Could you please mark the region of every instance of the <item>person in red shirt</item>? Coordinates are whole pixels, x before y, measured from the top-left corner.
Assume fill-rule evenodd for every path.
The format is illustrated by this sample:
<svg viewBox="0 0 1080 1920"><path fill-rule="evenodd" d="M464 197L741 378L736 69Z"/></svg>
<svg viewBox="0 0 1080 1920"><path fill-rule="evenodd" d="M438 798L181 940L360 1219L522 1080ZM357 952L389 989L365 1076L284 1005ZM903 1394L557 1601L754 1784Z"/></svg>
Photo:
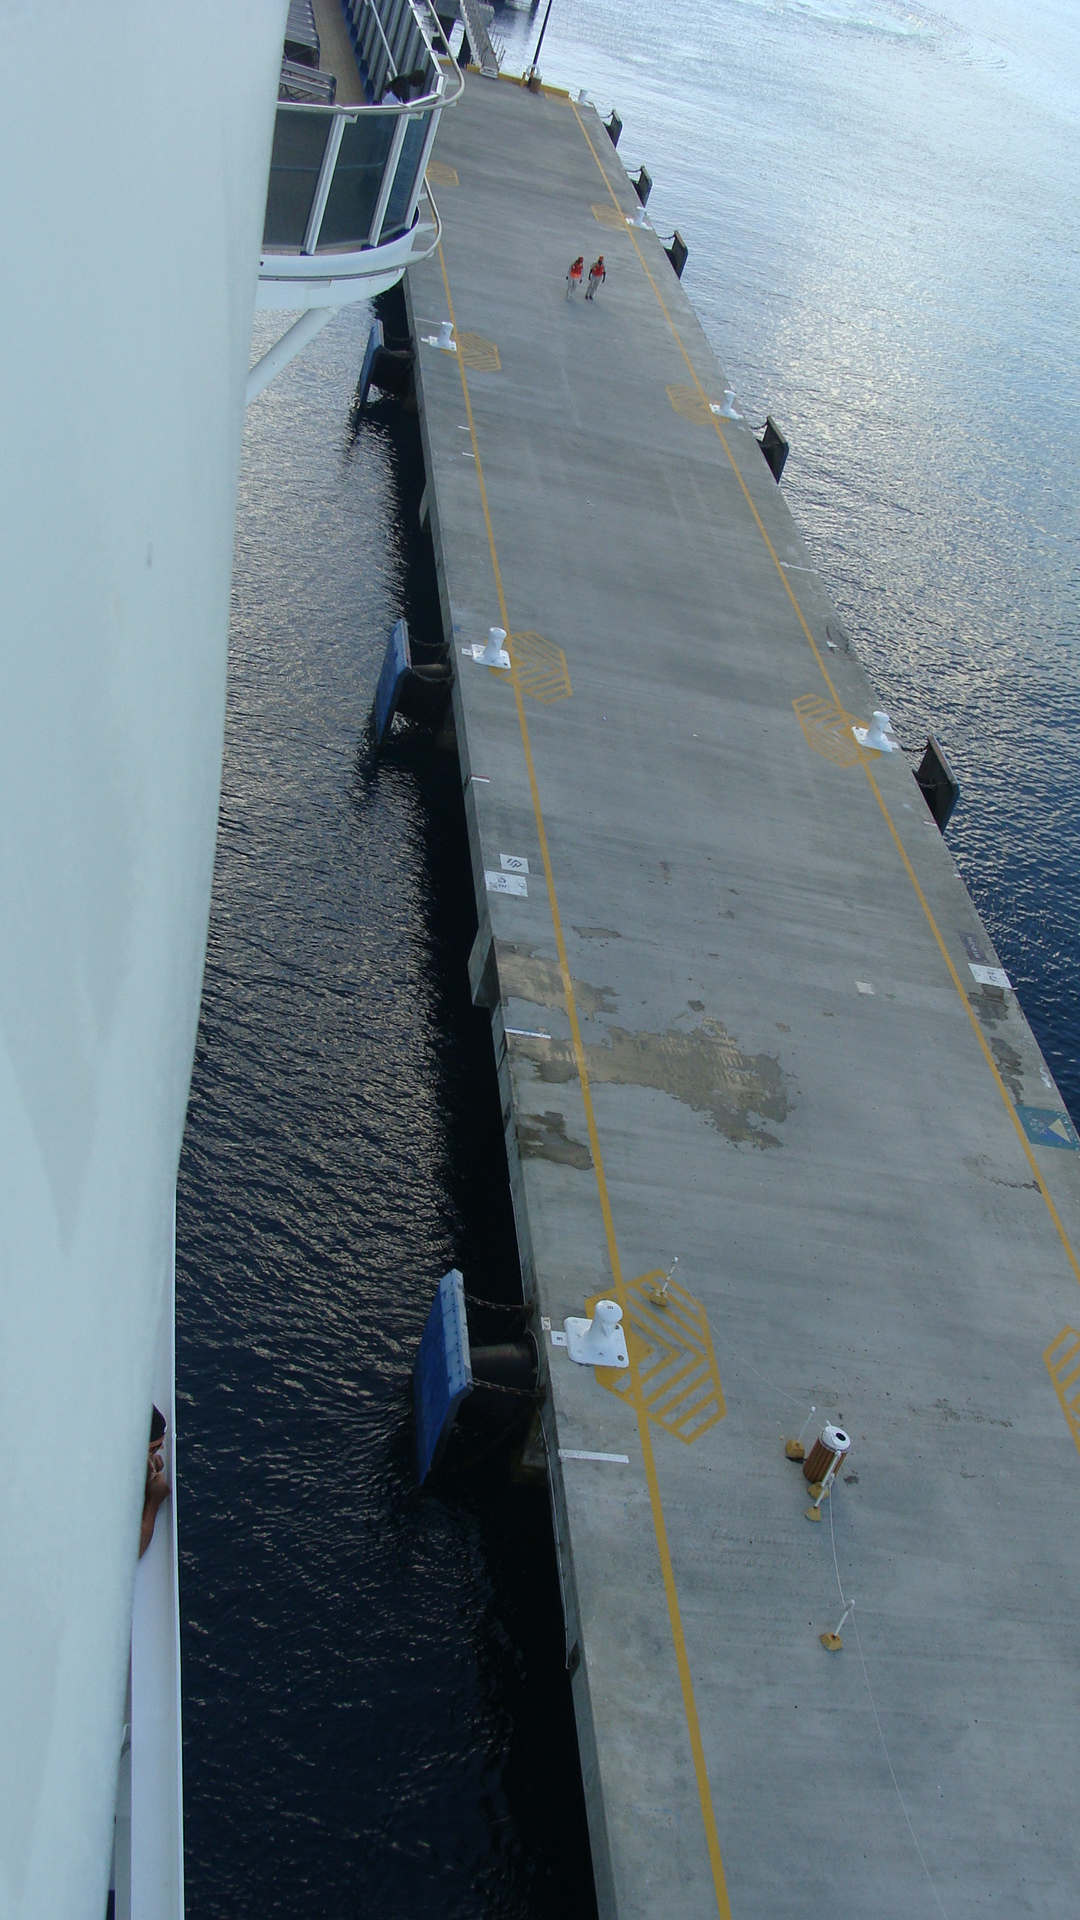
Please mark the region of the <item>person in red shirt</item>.
<svg viewBox="0 0 1080 1920"><path fill-rule="evenodd" d="M585 298L591 301L600 285L606 280L606 270L602 253L590 268L588 278L588 286Z"/></svg>
<svg viewBox="0 0 1080 1920"><path fill-rule="evenodd" d="M582 283L584 267L584 256L579 256L572 262L567 275L567 299L570 299Z"/></svg>

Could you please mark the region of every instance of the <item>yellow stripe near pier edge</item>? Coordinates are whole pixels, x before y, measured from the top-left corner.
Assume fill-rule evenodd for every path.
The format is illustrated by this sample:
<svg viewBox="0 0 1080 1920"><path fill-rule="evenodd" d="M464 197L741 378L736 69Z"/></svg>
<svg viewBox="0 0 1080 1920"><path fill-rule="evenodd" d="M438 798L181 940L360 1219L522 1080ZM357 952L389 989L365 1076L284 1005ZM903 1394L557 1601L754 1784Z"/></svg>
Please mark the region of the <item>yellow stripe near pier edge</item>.
<svg viewBox="0 0 1080 1920"><path fill-rule="evenodd" d="M632 1392L675 1653L720 1920L732 1920L688 1657L683 1629L650 1430L636 1360L631 1360ZM586 1121L616 1298L626 1313L627 1299L563 931L517 662L511 649L511 676L571 1033L573 1051L582 1092ZM481 457L464 362L459 353L458 364L502 624L508 635L512 632L490 512ZM438 251L451 323L456 326L453 302L442 243Z"/></svg>
<svg viewBox="0 0 1080 1920"><path fill-rule="evenodd" d="M1080 1283L1080 1265L1071 1243L960 977L878 785L868 755L859 753L866 776L980 1047L1061 1242L1075 1279ZM843 707L822 655L814 639L788 577L776 553L716 415L708 414L821 674L837 707ZM708 406L708 398L681 337L652 274L631 224L625 228L701 400ZM574 101L570 101L571 108L615 207L623 218L614 189Z"/></svg>

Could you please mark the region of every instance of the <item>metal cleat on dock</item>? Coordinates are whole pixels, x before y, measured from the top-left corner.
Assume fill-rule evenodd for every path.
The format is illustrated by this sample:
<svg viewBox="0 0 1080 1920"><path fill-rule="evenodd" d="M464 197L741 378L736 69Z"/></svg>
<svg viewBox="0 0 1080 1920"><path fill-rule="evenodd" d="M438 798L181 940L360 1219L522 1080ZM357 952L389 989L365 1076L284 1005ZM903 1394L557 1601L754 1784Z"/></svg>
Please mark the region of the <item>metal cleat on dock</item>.
<svg viewBox="0 0 1080 1920"><path fill-rule="evenodd" d="M613 1300L601 1299L596 1302L594 1316L590 1318L569 1317L564 1323L569 1358L577 1364L598 1367L629 1368L629 1358L622 1323L622 1308Z"/></svg>
<svg viewBox="0 0 1080 1920"><path fill-rule="evenodd" d="M900 751L900 744L893 733L891 720L887 712L879 709L874 711L870 727L854 726L853 732L858 744L866 751L889 753Z"/></svg>

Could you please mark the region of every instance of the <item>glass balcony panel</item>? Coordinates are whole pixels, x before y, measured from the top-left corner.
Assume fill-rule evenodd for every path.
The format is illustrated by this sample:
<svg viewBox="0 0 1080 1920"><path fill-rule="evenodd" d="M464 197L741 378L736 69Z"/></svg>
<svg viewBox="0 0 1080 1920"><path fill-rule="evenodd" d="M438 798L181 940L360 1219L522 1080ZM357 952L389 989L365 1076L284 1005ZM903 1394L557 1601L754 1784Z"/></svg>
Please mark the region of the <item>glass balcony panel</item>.
<svg viewBox="0 0 1080 1920"><path fill-rule="evenodd" d="M265 248L299 250L302 244L317 185L331 119L329 114L279 110L276 114L263 242Z"/></svg>
<svg viewBox="0 0 1080 1920"><path fill-rule="evenodd" d="M396 116L363 114L355 122L346 124L319 238L318 250L346 247L356 249L366 244L396 124Z"/></svg>
<svg viewBox="0 0 1080 1920"><path fill-rule="evenodd" d="M416 177L431 116L429 112L408 121L401 153L382 228L382 240L387 240L404 228L416 181Z"/></svg>

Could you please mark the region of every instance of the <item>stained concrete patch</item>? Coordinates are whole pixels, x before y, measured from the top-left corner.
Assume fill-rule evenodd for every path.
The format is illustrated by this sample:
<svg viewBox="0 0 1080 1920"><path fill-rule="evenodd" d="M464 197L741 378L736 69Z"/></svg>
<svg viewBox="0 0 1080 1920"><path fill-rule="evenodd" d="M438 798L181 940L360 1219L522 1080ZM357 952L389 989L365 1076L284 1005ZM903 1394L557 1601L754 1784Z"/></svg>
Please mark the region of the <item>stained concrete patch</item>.
<svg viewBox="0 0 1080 1920"><path fill-rule="evenodd" d="M708 1115L718 1130L735 1143L749 1143L765 1147L782 1144L761 1122L783 1122L789 1109L784 1075L777 1059L764 1053L748 1056L741 1052L720 1021L708 1019L689 1033L671 1030L665 1033L632 1032L612 1027L601 1044L585 1047L587 1071L593 1084L632 1085L657 1089ZM521 1048L533 1062L541 1080L551 1083L569 1082L576 1074L572 1046L564 1041L527 1041Z"/></svg>
<svg viewBox="0 0 1080 1920"><path fill-rule="evenodd" d="M1016 1104L1023 1102L1023 1088L1022 1079L1023 1063L1020 1053L1004 1039L993 1038L990 1043L992 1052L1002 1078Z"/></svg>
<svg viewBox="0 0 1080 1920"><path fill-rule="evenodd" d="M499 943L497 951L497 965L501 992L504 998L523 1000L552 1009L566 1008L561 972L556 961L538 954L532 946ZM614 988L594 986L574 979L573 990L579 1014L585 1018L615 1011L617 1000Z"/></svg>
<svg viewBox="0 0 1080 1920"><path fill-rule="evenodd" d="M1014 1425L1011 1419L997 1415L983 1412L981 1408L972 1405L970 1398L964 1407L955 1407L945 1398L938 1398L929 1407L911 1406L910 1411L919 1420L929 1424L970 1422L1010 1429Z"/></svg>
<svg viewBox="0 0 1080 1920"><path fill-rule="evenodd" d="M574 926L573 930L581 939L606 941L621 938L621 934L615 930L604 927Z"/></svg>
<svg viewBox="0 0 1080 1920"><path fill-rule="evenodd" d="M995 1030L1009 1017L1009 1005L1004 990L997 987L983 986L980 992L970 995L970 1004L989 1040L990 1048L1002 1079L1017 1105L1023 1101L1023 1063L1020 1053L1006 1040L995 1035Z"/></svg>
<svg viewBox="0 0 1080 1920"><path fill-rule="evenodd" d="M591 1153L586 1145L567 1135L565 1117L557 1112L547 1110L544 1114L523 1116L518 1122L517 1133L519 1149L523 1156L543 1158L560 1165L567 1165L579 1170L591 1170L593 1163Z"/></svg>
<svg viewBox="0 0 1080 1920"><path fill-rule="evenodd" d="M1008 1007L1004 990L998 987L984 986L979 993L971 993L970 1004L978 1019L985 1029L992 1030L1008 1017Z"/></svg>

